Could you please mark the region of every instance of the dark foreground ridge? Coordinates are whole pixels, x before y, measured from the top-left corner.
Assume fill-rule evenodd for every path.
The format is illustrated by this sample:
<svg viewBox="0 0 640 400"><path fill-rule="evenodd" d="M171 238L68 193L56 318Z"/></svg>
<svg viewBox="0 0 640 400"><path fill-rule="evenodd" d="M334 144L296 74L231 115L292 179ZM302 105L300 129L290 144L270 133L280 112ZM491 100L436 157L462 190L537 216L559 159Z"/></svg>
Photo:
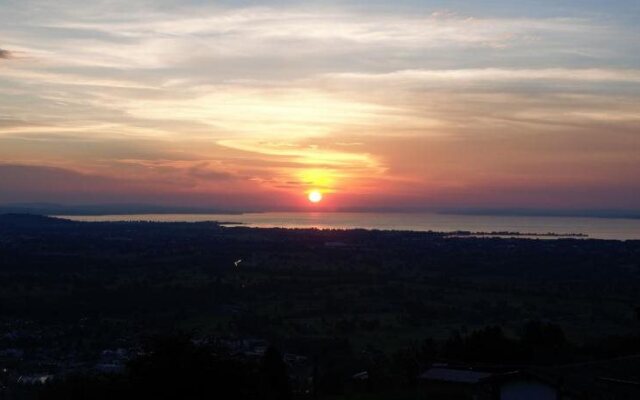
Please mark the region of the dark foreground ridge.
<svg viewBox="0 0 640 400"><path fill-rule="evenodd" d="M499 393L517 388L577 398L636 398L640 385L640 274L640 241L459 237L439 233L350 230L297 230L224 227L216 223L78 222L40 216L0 214L0 399L40 398L51 399L147 398L342 399L498 398Z"/></svg>

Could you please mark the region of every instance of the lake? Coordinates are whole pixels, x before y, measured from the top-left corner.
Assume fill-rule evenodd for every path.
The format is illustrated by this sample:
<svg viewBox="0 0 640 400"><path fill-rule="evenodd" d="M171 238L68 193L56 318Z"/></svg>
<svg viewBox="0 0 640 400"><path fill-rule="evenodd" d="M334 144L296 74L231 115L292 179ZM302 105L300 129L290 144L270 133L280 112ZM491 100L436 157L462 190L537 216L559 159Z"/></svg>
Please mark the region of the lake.
<svg viewBox="0 0 640 400"><path fill-rule="evenodd" d="M625 240L632 239L640 239L640 219L627 219L572 217L460 215L429 213L355 213L337 212L331 213L268 212L262 213L228 214L150 214L83 216L57 216L80 221L146 221L169 222L195 222L204 221L237 222L249 227L317 228L322 229L351 229L356 228L390 230L434 231L441 232L470 231L475 232L514 232L540 234L554 233L559 234L586 234L588 238Z"/></svg>

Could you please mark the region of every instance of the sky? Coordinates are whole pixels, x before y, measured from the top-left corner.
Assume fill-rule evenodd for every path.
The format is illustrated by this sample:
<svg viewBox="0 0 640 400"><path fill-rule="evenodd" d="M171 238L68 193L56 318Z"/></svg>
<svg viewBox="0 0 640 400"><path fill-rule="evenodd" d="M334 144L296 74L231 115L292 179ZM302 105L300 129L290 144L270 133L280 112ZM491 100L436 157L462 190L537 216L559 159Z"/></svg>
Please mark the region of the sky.
<svg viewBox="0 0 640 400"><path fill-rule="evenodd" d="M315 209L423 209L447 207L640 210L640 3L636 1L512 1L296 1L112 0L0 0L0 203L49 202L69 204L142 203L254 210ZM319 189L325 197L318 205L307 202L308 192Z"/></svg>

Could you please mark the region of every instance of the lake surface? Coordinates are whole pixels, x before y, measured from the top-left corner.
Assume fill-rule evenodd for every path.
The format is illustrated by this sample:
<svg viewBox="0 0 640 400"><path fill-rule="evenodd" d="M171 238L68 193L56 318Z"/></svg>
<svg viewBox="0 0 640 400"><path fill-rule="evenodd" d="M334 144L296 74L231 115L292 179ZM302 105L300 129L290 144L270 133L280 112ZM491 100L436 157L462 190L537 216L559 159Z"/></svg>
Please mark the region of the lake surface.
<svg viewBox="0 0 640 400"><path fill-rule="evenodd" d="M551 233L562 234L587 234L588 238L625 240L630 239L640 239L640 219L626 219L563 217L463 215L425 213L333 213L269 212L267 213L221 214L151 214L84 216L59 216L59 217L82 221L147 221L170 222L194 222L205 221L236 222L251 227L315 228L324 229L348 229L357 228L391 230L433 231L442 232L468 231L475 232L513 232L543 234Z"/></svg>

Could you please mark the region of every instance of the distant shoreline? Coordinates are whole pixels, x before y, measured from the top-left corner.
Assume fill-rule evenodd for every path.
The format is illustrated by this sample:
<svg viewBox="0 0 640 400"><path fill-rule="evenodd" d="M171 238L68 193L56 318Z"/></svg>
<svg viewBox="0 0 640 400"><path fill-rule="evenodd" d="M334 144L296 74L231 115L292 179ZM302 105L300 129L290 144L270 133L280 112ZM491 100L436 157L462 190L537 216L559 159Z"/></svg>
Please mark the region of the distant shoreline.
<svg viewBox="0 0 640 400"><path fill-rule="evenodd" d="M578 238L580 239L589 238L589 235L584 233L568 233L548 232L544 233L509 231L477 231L461 230L447 231L425 230L417 230L370 228L357 227L345 228L322 227L318 228L314 227L283 227L271 226L267 227L253 226L244 222L211 220L203 221L165 221L138 219L136 220L96 220L90 221L66 218L74 216L49 216L47 217L86 223L156 223L160 224L179 223L212 223L224 227L241 227L251 229L276 229L299 230L337 230L344 231L355 230L378 231L418 233L423 233L439 235L445 237L510 238L508 237L525 238Z"/></svg>
<svg viewBox="0 0 640 400"><path fill-rule="evenodd" d="M590 218L613 219L626 219L635 220L640 219L640 214L632 213L627 214L625 213L618 214L614 213L610 214L602 213L596 213L592 214L584 213L575 213L537 212L517 211L511 212L493 211L495 212L473 211L437 211L438 214L447 215L481 216L493 216L498 217L502 216L509 217L533 217L564 218Z"/></svg>
<svg viewBox="0 0 640 400"><path fill-rule="evenodd" d="M414 214L385 213L264 213L222 214L154 214L108 215L99 216L91 215L80 216L74 215L54 215L63 218L86 221L132 221L187 222L222 221L222 225L236 225L261 228L343 229L355 229L424 232L440 232L452 236L544 238L579 238L623 240L640 240L640 219L615 219L567 217L563 218L543 217L476 216L429 213Z"/></svg>
<svg viewBox="0 0 640 400"><path fill-rule="evenodd" d="M473 208L429 208L423 209L411 208L407 209L389 208L346 208L334 210L312 209L282 210L235 210L198 207L165 206L142 204L107 204L85 205L68 205L41 203L31 203L17 204L0 204L0 214L13 213L26 213L42 215L91 216L130 215L172 215L176 214L201 215L215 214L222 215L233 215L279 213L297 213L342 214L353 213L364 214L369 213L392 214L431 214L465 216L522 217L577 218L623 219L636 220L640 219L640 210L610 210L606 209L558 210Z"/></svg>
<svg viewBox="0 0 640 400"><path fill-rule="evenodd" d="M46 224L48 222L63 222L88 224L185 224L208 223L224 228L240 227L250 229L280 229L302 231L306 230L351 231L363 230L368 231L378 231L432 234L446 238L530 238L550 239L567 238L581 239L590 238L586 233L530 232L508 231L481 231L459 230L412 230L408 229L352 227L348 228L328 227L319 227L253 226L244 222L234 221L204 220L181 221L144 219L120 220L91 220L73 219L78 216L15 214L0 213L0 221L4 219L20 223L27 222L37 222ZM142 217L145 214L137 214Z"/></svg>

